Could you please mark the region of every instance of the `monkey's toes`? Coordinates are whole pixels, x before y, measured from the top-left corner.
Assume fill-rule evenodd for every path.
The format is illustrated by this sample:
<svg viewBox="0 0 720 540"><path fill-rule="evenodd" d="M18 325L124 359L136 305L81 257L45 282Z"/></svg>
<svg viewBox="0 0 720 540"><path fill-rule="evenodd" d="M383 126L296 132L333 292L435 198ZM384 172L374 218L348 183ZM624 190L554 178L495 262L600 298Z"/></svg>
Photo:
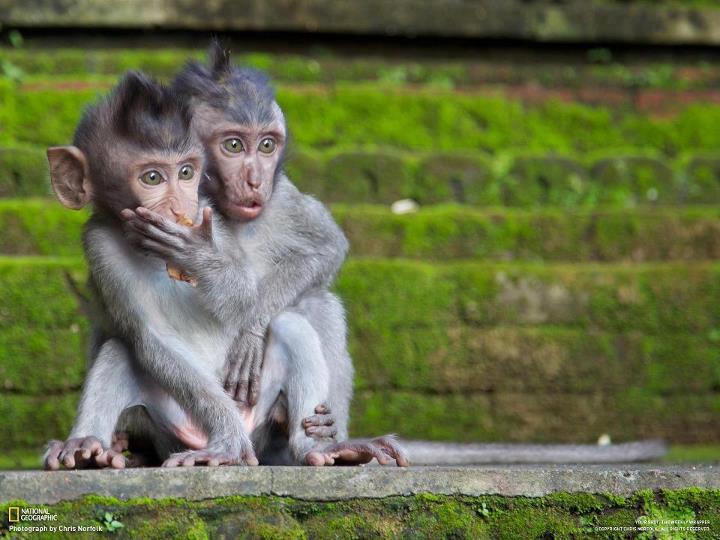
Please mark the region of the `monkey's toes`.
<svg viewBox="0 0 720 540"><path fill-rule="evenodd" d="M95 465L100 468L105 468L124 469L128 463L127 458L121 453L111 448L110 448L94 458Z"/></svg>
<svg viewBox="0 0 720 540"><path fill-rule="evenodd" d="M333 444L320 449L315 449L307 453L305 457L306 464L314 466L337 465L360 465L368 463L376 459L380 465L388 465L393 459L398 466L404 467L409 465L409 461L404 450L392 436L386 436L367 441L351 440Z"/></svg>
<svg viewBox="0 0 720 540"><path fill-rule="evenodd" d="M48 444L44 459L44 468L47 470L58 470L60 466L59 456L63 449L64 445L63 441L57 440L51 440Z"/></svg>
<svg viewBox="0 0 720 540"><path fill-rule="evenodd" d="M95 437L86 437L70 439L60 444L59 452L57 452L59 445L53 443L53 459L50 465L52 470L57 470L52 468L57 459L57 468L59 468L59 463L62 463L64 467L69 469L86 467L92 464L93 459L103 452L103 448L101 442Z"/></svg>
<svg viewBox="0 0 720 540"><path fill-rule="evenodd" d="M172 454L168 459L163 462L162 467L168 468L181 467L204 466L239 465L258 465L258 462L254 455L245 455L241 458L234 456L229 453L204 450L189 451Z"/></svg>

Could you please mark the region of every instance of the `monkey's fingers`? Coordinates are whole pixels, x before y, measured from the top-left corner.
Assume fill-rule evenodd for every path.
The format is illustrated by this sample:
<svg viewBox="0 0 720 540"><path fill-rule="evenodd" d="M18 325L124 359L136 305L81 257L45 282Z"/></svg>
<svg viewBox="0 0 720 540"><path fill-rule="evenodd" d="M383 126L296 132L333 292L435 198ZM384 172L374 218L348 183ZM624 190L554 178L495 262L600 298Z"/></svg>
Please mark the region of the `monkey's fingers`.
<svg viewBox="0 0 720 540"><path fill-rule="evenodd" d="M331 414L331 410L327 404L323 403L317 406L316 405L314 412L318 414Z"/></svg>
<svg viewBox="0 0 720 540"><path fill-rule="evenodd" d="M184 250L184 241L176 235L170 234L155 226L146 222L134 219L126 222L123 227L127 233L134 233L139 236L177 250Z"/></svg>
<svg viewBox="0 0 720 540"><path fill-rule="evenodd" d="M250 376L250 370L252 363L252 350L251 350L244 353L240 367L240 372L234 396L235 401L242 405L249 405L248 400Z"/></svg>
<svg viewBox="0 0 720 540"><path fill-rule="evenodd" d="M321 450L312 451L307 454L305 460L309 465L318 466L334 464L337 465L360 465L368 463L375 458L382 466L387 464L391 461L386 453L382 451L380 447L373 444L367 441L352 441L352 440L333 444ZM317 454L324 455L324 462L320 460ZM332 464L327 462L332 460Z"/></svg>
<svg viewBox="0 0 720 540"><path fill-rule="evenodd" d="M351 443L346 446L341 446L339 450L332 454L338 464L343 465L363 464L368 463L374 458L382 465L387 465L390 461L389 457L377 446L371 443L360 442L353 444Z"/></svg>
<svg viewBox="0 0 720 540"><path fill-rule="evenodd" d="M64 445L63 441L57 440L52 440L48 443L44 461L44 468L47 470L59 470L60 464L59 456L63 449Z"/></svg>
<svg viewBox="0 0 720 540"><path fill-rule="evenodd" d="M106 468L108 467L116 469L124 469L127 464L126 457L112 449L108 449L94 459L94 464L100 468Z"/></svg>
<svg viewBox="0 0 720 540"><path fill-rule="evenodd" d="M321 426L319 427L311 426L305 428L306 435L317 439L334 438L337 434L337 428L334 426Z"/></svg>
<svg viewBox="0 0 720 540"><path fill-rule="evenodd" d="M102 453L103 451L102 443L98 439L94 437L87 437L82 441L80 445L81 455L83 459L88 460L93 456L96 456Z"/></svg>
<svg viewBox="0 0 720 540"><path fill-rule="evenodd" d="M403 447L398 443L396 437L388 435L374 439L371 443L380 447L383 452L396 461L397 465L401 467L406 467L410 465L410 462L407 454Z"/></svg>
<svg viewBox="0 0 720 540"><path fill-rule="evenodd" d="M102 446L98 438L92 437L83 437L70 439L64 442L62 450L57 458L67 469L82 468L87 466L92 456L98 454L98 448L102 451Z"/></svg>
<svg viewBox="0 0 720 540"><path fill-rule="evenodd" d="M263 353L262 348L254 351L254 356L249 371L249 376L247 398L248 405L252 407L256 405L259 399L261 373L262 369Z"/></svg>
<svg viewBox="0 0 720 540"><path fill-rule="evenodd" d="M318 451L311 451L306 455L305 460L308 465L316 467L334 465L334 458L330 454Z"/></svg>
<svg viewBox="0 0 720 540"><path fill-rule="evenodd" d="M111 448L118 452L122 452L129 449L129 435L124 432L115 432L112 436Z"/></svg>
<svg viewBox="0 0 720 540"><path fill-rule="evenodd" d="M184 467L201 466L212 466L242 464L253 465L258 465L257 460L253 454L244 454L241 459L234 457L229 453L206 450L200 450L196 451L189 451L172 454L168 459L163 462L162 467L169 468L174 468L180 466Z"/></svg>
<svg viewBox="0 0 720 540"><path fill-rule="evenodd" d="M317 414L305 418L302 420L303 426L307 428L313 426L330 426L334 425L335 421L334 415L330 414Z"/></svg>

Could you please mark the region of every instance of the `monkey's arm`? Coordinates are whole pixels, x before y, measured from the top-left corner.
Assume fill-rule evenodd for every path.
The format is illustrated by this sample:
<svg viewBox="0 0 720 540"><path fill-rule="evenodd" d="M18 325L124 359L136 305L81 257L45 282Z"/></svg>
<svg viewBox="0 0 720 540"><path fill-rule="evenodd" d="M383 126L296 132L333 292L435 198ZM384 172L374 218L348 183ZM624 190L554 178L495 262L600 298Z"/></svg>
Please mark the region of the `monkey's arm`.
<svg viewBox="0 0 720 540"><path fill-rule="evenodd" d="M90 226L85 235L86 253L91 272L106 306L111 320L133 349L133 357L142 371L171 396L208 435L208 451L230 456L237 462L257 463L249 438L245 432L240 414L235 404L210 375L193 366L188 352L179 340L173 338L172 332L164 332L162 318L148 312L146 305L148 291L137 284L143 282L127 255L128 247L111 231Z"/></svg>
<svg viewBox="0 0 720 540"><path fill-rule="evenodd" d="M288 198L292 203L278 220L286 219L292 223L292 228L273 244L278 247L270 271L266 272L257 284L257 302L243 313L238 333L228 353L226 361L225 389L241 404L255 405L259 397L260 375L264 353L264 339L270 320L283 310L296 303L303 293L314 288L329 286L344 261L348 248L348 241L326 208L316 200L302 195L291 186L294 192L290 191ZM284 195L281 191L274 196Z"/></svg>
<svg viewBox="0 0 720 540"><path fill-rule="evenodd" d="M214 226L211 208L204 208L202 224L190 228L176 224L145 208L135 210L124 209L120 216L127 222L125 226L129 240L140 249L149 254L156 256L185 270L197 281L197 287L204 305L217 319L230 326L239 327L242 321L242 314L248 311L257 301L257 278L245 252L238 243L228 239L225 231Z"/></svg>

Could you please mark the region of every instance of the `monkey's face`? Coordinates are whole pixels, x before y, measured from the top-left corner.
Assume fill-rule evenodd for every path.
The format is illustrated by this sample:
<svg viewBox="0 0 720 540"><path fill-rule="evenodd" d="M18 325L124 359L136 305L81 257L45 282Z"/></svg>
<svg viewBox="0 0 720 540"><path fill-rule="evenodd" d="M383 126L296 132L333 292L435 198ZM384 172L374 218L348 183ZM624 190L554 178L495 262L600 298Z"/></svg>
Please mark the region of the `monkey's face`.
<svg viewBox="0 0 720 540"><path fill-rule="evenodd" d="M203 158L198 148L193 151L181 153L168 151L137 154L128 170L127 179L131 190L139 205L155 212L171 220L176 221L185 216L194 221L198 212L198 188L204 165Z"/></svg>
<svg viewBox="0 0 720 540"><path fill-rule="evenodd" d="M122 209L143 206L175 222L184 215L195 221L198 211L198 188L204 165L203 155L200 146L183 152L171 151L143 151L131 146L116 144L111 152L95 152L95 161L91 164L83 151L74 146L55 147L48 149L53 187L60 201L68 208L79 209L91 201L118 214Z"/></svg>
<svg viewBox="0 0 720 540"><path fill-rule="evenodd" d="M205 144L210 162L210 179L208 190L215 200L219 210L228 218L238 221L251 221L259 216L272 195L274 179L280 164L286 140L286 132L282 114L277 107L277 113L273 121L264 125L252 124L248 125L237 123L215 111L206 109L196 115L193 124Z"/></svg>

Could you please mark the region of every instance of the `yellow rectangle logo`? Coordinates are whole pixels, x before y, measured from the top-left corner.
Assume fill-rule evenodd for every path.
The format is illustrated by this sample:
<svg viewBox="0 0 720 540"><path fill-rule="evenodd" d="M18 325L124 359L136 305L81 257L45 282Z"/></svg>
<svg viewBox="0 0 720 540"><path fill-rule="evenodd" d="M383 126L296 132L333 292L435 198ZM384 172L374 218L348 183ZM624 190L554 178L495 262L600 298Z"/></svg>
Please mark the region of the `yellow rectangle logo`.
<svg viewBox="0 0 720 540"><path fill-rule="evenodd" d="M19 515L20 513L20 508L18 507L9 507L8 510L8 521L12 523L15 523L20 521Z"/></svg>

